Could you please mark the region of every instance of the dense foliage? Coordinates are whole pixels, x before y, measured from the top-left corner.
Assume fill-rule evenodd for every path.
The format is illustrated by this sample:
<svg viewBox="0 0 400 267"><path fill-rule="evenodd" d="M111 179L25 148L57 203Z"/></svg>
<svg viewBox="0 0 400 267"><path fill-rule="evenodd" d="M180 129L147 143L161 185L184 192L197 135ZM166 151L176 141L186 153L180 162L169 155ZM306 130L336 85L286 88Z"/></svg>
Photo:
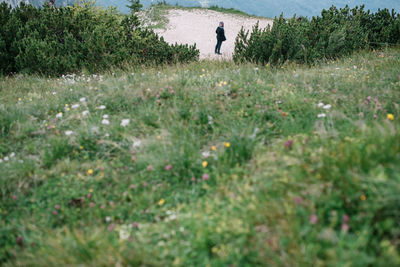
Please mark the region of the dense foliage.
<svg viewBox="0 0 400 267"><path fill-rule="evenodd" d="M23 72L56 75L87 69L92 72L106 69L112 66L120 67L126 64L158 64L193 61L198 58L199 52L195 46L179 45L170 45L151 31L140 27L137 17L133 14L129 16L121 15L113 9L104 10L87 3L70 7L63 7L55 9L47 5L40 8L22 4L13 10L3 2L0 6L0 72L7 73Z"/></svg>
<svg viewBox="0 0 400 267"><path fill-rule="evenodd" d="M279 18L275 18L273 26L265 29L261 29L256 25L250 35L242 29L236 39L234 58L236 62L250 61L264 64L268 63L275 64L280 64L288 60L294 61L298 63L310 63L323 58L335 58L352 53L355 50L367 48L375 48L387 44L400 44L400 15L385 9L372 13L365 11L363 6L352 9L348 7L341 9L332 6L329 10L323 10L320 17L314 17L310 20L302 17L294 17L290 19L284 19L281 15Z"/></svg>

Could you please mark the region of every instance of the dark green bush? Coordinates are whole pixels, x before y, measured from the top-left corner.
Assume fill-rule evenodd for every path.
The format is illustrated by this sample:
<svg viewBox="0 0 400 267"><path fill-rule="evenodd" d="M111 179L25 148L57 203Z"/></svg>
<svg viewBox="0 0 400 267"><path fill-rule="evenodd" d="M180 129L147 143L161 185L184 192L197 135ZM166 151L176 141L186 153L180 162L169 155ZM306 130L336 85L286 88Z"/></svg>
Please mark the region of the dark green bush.
<svg viewBox="0 0 400 267"><path fill-rule="evenodd" d="M352 8L347 7L340 9L332 7L328 10L323 10L320 17L314 17L310 20L302 17L288 19L284 19L282 15L275 19L272 27L261 29L256 25L253 29L250 35L242 29L236 39L234 58L235 62L240 62L249 61L264 64L268 63L275 64L281 64L288 60L300 63L311 63L319 59L326 58L330 59L349 54L358 49L373 48L377 48L386 44L400 44L400 15L385 9L372 13L364 10L364 6Z"/></svg>
<svg viewBox="0 0 400 267"><path fill-rule="evenodd" d="M13 10L3 2L0 6L0 72L7 74L17 72L36 73L52 75L57 75L74 72L86 69L92 72L104 70L112 66L120 67L129 64L159 64L194 61L198 59L199 52L195 46L179 45L170 45L151 31L140 27L137 17L133 14L128 16L122 15L113 9L105 10L95 7L90 3L85 2L80 5L56 8L45 5L41 8L23 4Z"/></svg>

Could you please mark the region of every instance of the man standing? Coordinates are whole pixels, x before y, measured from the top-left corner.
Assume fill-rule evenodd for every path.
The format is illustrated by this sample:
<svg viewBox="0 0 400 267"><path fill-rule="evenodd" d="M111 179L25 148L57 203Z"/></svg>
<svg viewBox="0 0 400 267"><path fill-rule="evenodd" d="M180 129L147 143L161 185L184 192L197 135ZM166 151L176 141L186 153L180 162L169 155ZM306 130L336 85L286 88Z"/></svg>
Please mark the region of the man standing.
<svg viewBox="0 0 400 267"><path fill-rule="evenodd" d="M220 51L221 47L223 41L227 41L226 40L224 29L224 23L222 22L220 22L219 26L216 30L217 36L217 44L215 49L215 53L219 55L221 55Z"/></svg>

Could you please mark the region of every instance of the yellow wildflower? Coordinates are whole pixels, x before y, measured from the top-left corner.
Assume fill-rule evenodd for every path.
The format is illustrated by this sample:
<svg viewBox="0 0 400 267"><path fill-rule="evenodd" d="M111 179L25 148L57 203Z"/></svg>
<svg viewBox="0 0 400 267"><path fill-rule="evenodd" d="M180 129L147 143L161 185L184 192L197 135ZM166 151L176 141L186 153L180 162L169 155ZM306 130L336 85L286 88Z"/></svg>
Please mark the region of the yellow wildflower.
<svg viewBox="0 0 400 267"><path fill-rule="evenodd" d="M94 173L93 169L90 169L86 172L90 175L92 175Z"/></svg>
<svg viewBox="0 0 400 267"><path fill-rule="evenodd" d="M387 113L387 119L393 121L394 119L394 115L389 113L388 115Z"/></svg>
<svg viewBox="0 0 400 267"><path fill-rule="evenodd" d="M203 161L202 164L202 165L205 169L208 165L208 162L207 161Z"/></svg>
<svg viewBox="0 0 400 267"><path fill-rule="evenodd" d="M367 199L365 195L361 195L360 198L363 202L364 201Z"/></svg>
<svg viewBox="0 0 400 267"><path fill-rule="evenodd" d="M230 147L230 143L228 142L224 142L224 146L228 148Z"/></svg>
<svg viewBox="0 0 400 267"><path fill-rule="evenodd" d="M80 150L83 150L85 148L82 146L80 146Z"/></svg>
<svg viewBox="0 0 400 267"><path fill-rule="evenodd" d="M18 101L22 101L22 98L20 97L19 96Z"/></svg>
<svg viewBox="0 0 400 267"><path fill-rule="evenodd" d="M211 150L214 151L216 151L216 146L211 146Z"/></svg>
<svg viewBox="0 0 400 267"><path fill-rule="evenodd" d="M163 199L162 199L157 203L161 206L165 204L165 200Z"/></svg>
<svg viewBox="0 0 400 267"><path fill-rule="evenodd" d="M93 191L93 189L89 189L89 192L92 193Z"/></svg>

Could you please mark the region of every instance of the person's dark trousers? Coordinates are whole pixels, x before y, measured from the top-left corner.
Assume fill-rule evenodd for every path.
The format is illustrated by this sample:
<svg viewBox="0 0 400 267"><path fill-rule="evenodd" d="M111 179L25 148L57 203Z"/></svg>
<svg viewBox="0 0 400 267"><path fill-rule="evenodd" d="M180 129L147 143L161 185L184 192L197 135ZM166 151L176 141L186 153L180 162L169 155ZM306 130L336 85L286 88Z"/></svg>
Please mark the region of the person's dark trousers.
<svg viewBox="0 0 400 267"><path fill-rule="evenodd" d="M222 43L222 40L217 40L217 44L215 49L215 53L218 53L219 55L221 47Z"/></svg>

